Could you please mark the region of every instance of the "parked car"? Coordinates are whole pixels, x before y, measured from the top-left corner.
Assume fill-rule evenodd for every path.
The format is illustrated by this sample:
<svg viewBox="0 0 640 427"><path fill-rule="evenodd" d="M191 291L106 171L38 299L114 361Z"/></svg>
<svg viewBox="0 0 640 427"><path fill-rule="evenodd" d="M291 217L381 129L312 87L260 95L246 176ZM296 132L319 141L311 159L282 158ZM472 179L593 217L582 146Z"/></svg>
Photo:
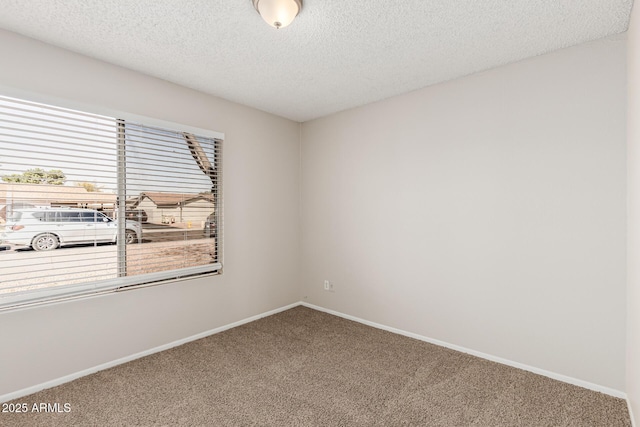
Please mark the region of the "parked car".
<svg viewBox="0 0 640 427"><path fill-rule="evenodd" d="M0 241L17 246L31 247L35 250L40 251L52 250L64 245L73 244L107 242L115 243L117 238L117 222L100 212L90 209L68 208L36 208L14 209L8 216L4 229L0 237ZM125 229L125 240L127 244L138 242L141 236L141 226L139 222L126 220Z"/></svg>
<svg viewBox="0 0 640 427"><path fill-rule="evenodd" d="M207 237L215 237L216 226L215 221L215 217L216 217L215 213L211 213L206 219L204 225L204 236Z"/></svg>
<svg viewBox="0 0 640 427"><path fill-rule="evenodd" d="M125 214L127 220L137 221L141 223L147 223L148 221L148 217L147 212L141 209L133 209L131 210L126 210Z"/></svg>

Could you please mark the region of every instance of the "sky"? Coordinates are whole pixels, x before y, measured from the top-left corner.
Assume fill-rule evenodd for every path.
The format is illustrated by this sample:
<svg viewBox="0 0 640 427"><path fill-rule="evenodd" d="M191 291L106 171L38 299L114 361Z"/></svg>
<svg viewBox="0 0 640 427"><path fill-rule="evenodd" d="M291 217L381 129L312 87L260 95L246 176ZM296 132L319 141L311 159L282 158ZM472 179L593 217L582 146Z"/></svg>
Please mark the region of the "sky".
<svg viewBox="0 0 640 427"><path fill-rule="evenodd" d="M4 97L0 97L0 176L19 174L31 168L61 169L67 177L65 185L75 185L80 182L91 182L104 192L116 193L117 180L118 127L116 118L92 114ZM211 190L211 181L198 167L191 155L182 135L178 132L147 127L137 124L125 123L127 199L145 191L161 192L198 193ZM197 137L209 157L213 161L214 146L213 139Z"/></svg>

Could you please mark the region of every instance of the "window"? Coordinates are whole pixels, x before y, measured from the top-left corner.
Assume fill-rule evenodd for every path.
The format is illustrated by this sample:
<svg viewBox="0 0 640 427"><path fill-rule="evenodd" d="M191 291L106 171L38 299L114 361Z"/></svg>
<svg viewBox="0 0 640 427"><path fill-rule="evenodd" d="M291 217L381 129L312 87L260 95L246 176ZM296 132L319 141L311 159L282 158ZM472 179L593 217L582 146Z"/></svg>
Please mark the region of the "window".
<svg viewBox="0 0 640 427"><path fill-rule="evenodd" d="M0 296L0 308L91 293L109 291L185 277L222 272L222 211L221 164L222 134L207 131L142 124L125 118L103 116L0 96Z"/></svg>

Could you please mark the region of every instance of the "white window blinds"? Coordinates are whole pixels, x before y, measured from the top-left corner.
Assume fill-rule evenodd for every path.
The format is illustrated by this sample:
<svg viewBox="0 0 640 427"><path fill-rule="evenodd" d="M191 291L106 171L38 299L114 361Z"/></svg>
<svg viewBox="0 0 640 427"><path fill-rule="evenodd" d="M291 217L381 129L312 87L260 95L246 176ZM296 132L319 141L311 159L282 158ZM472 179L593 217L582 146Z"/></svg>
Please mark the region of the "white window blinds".
<svg viewBox="0 0 640 427"><path fill-rule="evenodd" d="M113 289L221 271L222 237L221 138L129 122L125 119L97 115L0 96L0 301L0 307Z"/></svg>

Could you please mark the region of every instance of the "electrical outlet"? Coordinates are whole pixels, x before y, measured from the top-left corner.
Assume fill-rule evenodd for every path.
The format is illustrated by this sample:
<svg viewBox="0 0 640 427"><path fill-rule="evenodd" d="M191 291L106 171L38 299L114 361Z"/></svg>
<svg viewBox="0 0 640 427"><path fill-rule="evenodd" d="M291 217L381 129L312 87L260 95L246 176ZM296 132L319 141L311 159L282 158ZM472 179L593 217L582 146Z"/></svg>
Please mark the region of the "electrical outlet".
<svg viewBox="0 0 640 427"><path fill-rule="evenodd" d="M334 284L328 280L324 280L324 289L325 291L334 292Z"/></svg>

